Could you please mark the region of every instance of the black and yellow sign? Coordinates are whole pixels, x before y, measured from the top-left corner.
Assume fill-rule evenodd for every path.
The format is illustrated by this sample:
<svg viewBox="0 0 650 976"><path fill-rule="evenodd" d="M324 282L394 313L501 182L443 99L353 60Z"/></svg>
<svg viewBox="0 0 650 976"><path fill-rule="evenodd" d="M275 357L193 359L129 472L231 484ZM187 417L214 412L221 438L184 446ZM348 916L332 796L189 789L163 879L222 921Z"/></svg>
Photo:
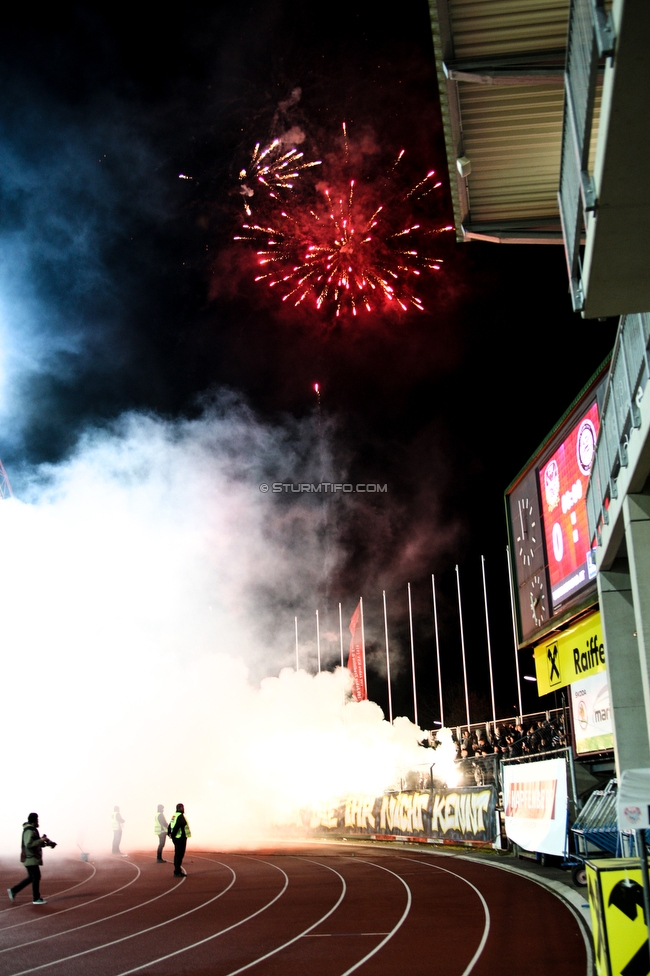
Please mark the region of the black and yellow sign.
<svg viewBox="0 0 650 976"><path fill-rule="evenodd" d="M558 635L553 640L537 645L534 652L538 694L543 695L572 683L577 680L597 673L606 669L603 636L599 611L595 612L582 619L579 623Z"/></svg>
<svg viewBox="0 0 650 976"><path fill-rule="evenodd" d="M613 859L605 859L587 863L587 877L595 955L595 965L597 976L646 976L650 971L650 959L647 928L644 916L644 903L641 872L638 859Z"/></svg>

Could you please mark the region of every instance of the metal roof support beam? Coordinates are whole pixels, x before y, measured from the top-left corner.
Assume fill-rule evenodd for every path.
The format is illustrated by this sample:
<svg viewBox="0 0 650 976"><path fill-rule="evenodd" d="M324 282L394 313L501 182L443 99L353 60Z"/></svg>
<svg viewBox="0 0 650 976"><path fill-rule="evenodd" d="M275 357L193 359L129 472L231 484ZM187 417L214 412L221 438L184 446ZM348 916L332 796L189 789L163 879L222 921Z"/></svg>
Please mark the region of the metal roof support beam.
<svg viewBox="0 0 650 976"><path fill-rule="evenodd" d="M451 67L447 63L443 63L443 70L448 80L485 85L500 86L556 85L562 84L564 76L563 67L559 66L544 68L530 68L526 70L494 67L471 70L464 68Z"/></svg>

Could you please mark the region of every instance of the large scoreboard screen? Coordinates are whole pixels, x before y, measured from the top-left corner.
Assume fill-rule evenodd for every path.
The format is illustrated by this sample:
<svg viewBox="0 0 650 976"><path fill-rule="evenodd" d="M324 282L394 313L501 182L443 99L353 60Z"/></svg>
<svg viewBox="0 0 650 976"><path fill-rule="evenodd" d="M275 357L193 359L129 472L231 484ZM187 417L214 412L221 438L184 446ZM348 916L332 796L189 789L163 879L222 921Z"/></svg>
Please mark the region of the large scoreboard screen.
<svg viewBox="0 0 650 976"><path fill-rule="evenodd" d="M582 393L566 416L542 445L505 494L520 645L531 643L536 636L549 629L553 619L561 614L563 620L572 607L579 609L596 589L595 553L591 549L587 522L586 496L600 423L600 409L606 381L606 371L604 366Z"/></svg>
<svg viewBox="0 0 650 976"><path fill-rule="evenodd" d="M573 427L563 441L539 469L539 481L550 584L551 603L554 610L587 585L596 575L595 558L590 545L586 505L586 495L599 427L598 405L595 400Z"/></svg>

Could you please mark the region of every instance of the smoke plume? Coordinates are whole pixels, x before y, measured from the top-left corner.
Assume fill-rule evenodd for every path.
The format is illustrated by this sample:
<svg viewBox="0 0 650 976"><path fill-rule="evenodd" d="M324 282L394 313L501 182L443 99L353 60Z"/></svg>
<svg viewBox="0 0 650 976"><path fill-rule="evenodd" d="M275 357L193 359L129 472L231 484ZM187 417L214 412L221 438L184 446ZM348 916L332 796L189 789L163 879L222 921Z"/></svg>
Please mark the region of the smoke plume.
<svg viewBox="0 0 650 976"><path fill-rule="evenodd" d="M391 729L376 704L350 703L347 671L313 675L314 660L304 659L305 670L294 672L293 614L311 606L321 581L322 507L305 494L284 505L258 486L278 475L314 481L313 422L264 425L240 402L227 397L195 420L164 421L151 415L127 414L107 428L87 431L66 461L33 469L20 498L1 502L3 624L6 749L3 767L5 821L20 824L30 810L38 810L44 828L58 841L99 852L109 849L111 811L117 803L126 821L123 849L151 846L157 803L172 812L177 801L184 801L196 843L214 847L258 842L275 822L293 818L300 806L358 792L382 792L417 755L418 730L406 719Z"/></svg>

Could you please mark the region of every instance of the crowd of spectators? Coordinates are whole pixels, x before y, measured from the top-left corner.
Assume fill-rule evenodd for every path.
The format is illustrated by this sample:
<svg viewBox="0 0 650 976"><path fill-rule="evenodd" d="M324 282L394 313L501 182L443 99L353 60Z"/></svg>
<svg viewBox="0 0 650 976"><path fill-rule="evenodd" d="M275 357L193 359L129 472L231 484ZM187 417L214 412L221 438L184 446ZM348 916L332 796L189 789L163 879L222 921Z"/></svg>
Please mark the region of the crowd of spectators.
<svg viewBox="0 0 650 976"><path fill-rule="evenodd" d="M563 714L559 713L551 718L540 718L528 724L510 722L478 729L457 730L452 737L456 747L456 760L493 756L497 754L501 758L517 758L558 749L566 745L566 737Z"/></svg>
<svg viewBox="0 0 650 976"><path fill-rule="evenodd" d="M554 715L531 718L524 722L505 721L493 727L492 723L487 723L483 726L465 728L459 727L452 731L452 741L455 747L457 761L475 758L491 757L495 755L502 759L512 759L554 750L567 746L567 740L563 713L559 712ZM437 749L440 744L437 737L437 730L432 730L421 744L426 747Z"/></svg>
<svg viewBox="0 0 650 976"><path fill-rule="evenodd" d="M455 759L461 779L457 785L483 785L498 781L500 760L519 759L563 748L567 745L567 740L563 712L529 718L525 721L503 721L495 726L488 722L483 726L466 728L460 727L452 731L451 739L456 751ZM431 788L431 778L428 770L421 769L409 772L402 784L402 788L414 790ZM436 729L421 744L437 750L440 746Z"/></svg>

